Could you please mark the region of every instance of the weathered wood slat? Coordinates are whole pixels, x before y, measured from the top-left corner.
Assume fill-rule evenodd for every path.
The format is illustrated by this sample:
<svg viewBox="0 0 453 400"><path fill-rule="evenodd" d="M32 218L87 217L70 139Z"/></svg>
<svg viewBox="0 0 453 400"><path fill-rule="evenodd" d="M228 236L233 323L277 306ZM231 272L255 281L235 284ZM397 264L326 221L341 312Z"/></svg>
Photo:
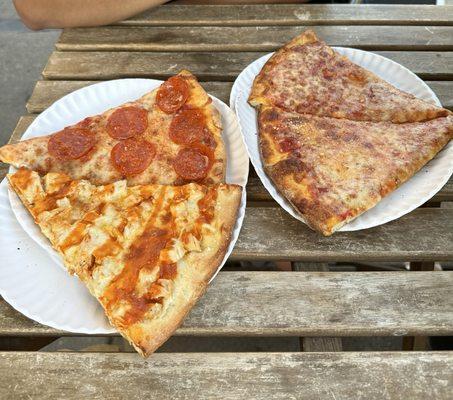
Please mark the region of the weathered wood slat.
<svg viewBox="0 0 453 400"><path fill-rule="evenodd" d="M132 400L147 397L163 399L259 399L268 398L276 400L283 399L398 399L405 398L414 400L431 398L439 400L450 400L453 381L453 352L355 352L333 353L162 353L153 355L145 361L138 354L1 352L0 357L0 372L3 383L0 387L0 398L91 399L108 399L126 398Z"/></svg>
<svg viewBox="0 0 453 400"><path fill-rule="evenodd" d="M416 5L409 7L401 5L370 5L358 7L354 5L299 5L295 4L267 5L241 5L231 6L213 5L191 6L170 4L146 12L119 23L120 25L179 26L207 26L211 25L232 26L298 25L319 25L323 24L366 25L453 25L453 11L451 7Z"/></svg>
<svg viewBox="0 0 453 400"><path fill-rule="evenodd" d="M212 26L195 28L178 26L170 27L141 27L109 26L105 27L65 29L56 45L57 50L91 51L95 50L114 51L124 50L137 51L273 51L303 31L304 27L269 26L241 27ZM312 26L319 36L331 45L356 47L364 49L431 50L444 50L453 49L451 38L453 34L453 26L357 26Z"/></svg>
<svg viewBox="0 0 453 400"><path fill-rule="evenodd" d="M98 81L38 81L30 98L27 103L27 110L31 113L38 113L43 111L58 99L71 92L80 88L96 83ZM428 81L427 83L433 90L439 98L445 108L453 109L453 81ZM202 84L208 92L228 104L229 104L229 97L232 85L232 82L202 82Z"/></svg>
<svg viewBox="0 0 453 400"><path fill-rule="evenodd" d="M21 116L8 141L8 143L14 144L15 143L19 141L25 132L26 130L35 119L36 118L38 114L26 114L28 115Z"/></svg>
<svg viewBox="0 0 453 400"><path fill-rule="evenodd" d="M38 81L35 86L33 92L26 105L27 109L30 113L37 113L41 112L50 106L51 104L65 95L83 87L96 83L98 81L60 81ZM227 104L229 104L229 96L233 82L200 82L206 91L218 98ZM453 90L453 81L450 86Z"/></svg>
<svg viewBox="0 0 453 400"><path fill-rule="evenodd" d="M102 52L98 51L88 52L61 52L57 51L52 53L42 74L46 79L95 80L102 80L129 77L145 77L161 79L175 74L182 69L187 69L193 72L200 80L233 81L246 66L264 54L260 52L250 52L238 53L226 52L210 53L202 52L174 53L125 51L117 52ZM405 66L424 79L433 80L448 80L453 79L453 72L451 66L453 62L453 52L442 52L420 51L416 52L398 51L377 51L376 53L389 58Z"/></svg>
<svg viewBox="0 0 453 400"><path fill-rule="evenodd" d="M300 346L301 350L307 352L325 352L342 351L342 337L308 337L307 336L299 338ZM329 272L329 267L327 263L319 263L315 262L307 263L295 262L297 263L292 263L292 271L315 272Z"/></svg>
<svg viewBox="0 0 453 400"><path fill-rule="evenodd" d="M21 117L20 118L8 142L12 144L18 142L26 130L35 119L37 116L37 114L29 114Z"/></svg>
<svg viewBox="0 0 453 400"><path fill-rule="evenodd" d="M61 88L56 81L39 81L30 100L29 104L41 104L49 100L40 96L47 91L53 96L55 94L65 94L60 92L62 88L69 91L75 90L81 84L86 82L66 82ZM269 193L264 187L259 179L254 172L253 167L251 167L251 175L249 178L247 186L247 197L249 201L256 202L269 201L274 202ZM21 117L9 141L11 143L17 142L31 123L36 118L36 114L30 114ZM436 203L444 201L453 201L453 177L447 183L436 195L431 198L428 202L432 203ZM216 82L202 83L211 93L219 97L228 96L225 93L228 89L221 84ZM6 168L0 172L0 178L6 173ZM74 87L70 83L75 83ZM39 87L39 90L35 90Z"/></svg>
<svg viewBox="0 0 453 400"><path fill-rule="evenodd" d="M209 287L205 295L194 308L178 331L177 335L258 336L334 336L435 335L453 334L453 298L450 294L453 287L453 275L449 272L287 272L234 272L222 271ZM6 336L71 335L61 331L41 325L26 318L13 309L5 302L0 300L0 335Z"/></svg>
<svg viewBox="0 0 453 400"><path fill-rule="evenodd" d="M331 237L324 237L312 231L299 221L291 217L282 208L266 207L249 207L246 212L244 224L237 243L232 255L233 259L250 259L330 262L331 261L440 261L453 259L453 211L448 209L420 208L406 215L395 221L370 229L353 232L339 232Z"/></svg>

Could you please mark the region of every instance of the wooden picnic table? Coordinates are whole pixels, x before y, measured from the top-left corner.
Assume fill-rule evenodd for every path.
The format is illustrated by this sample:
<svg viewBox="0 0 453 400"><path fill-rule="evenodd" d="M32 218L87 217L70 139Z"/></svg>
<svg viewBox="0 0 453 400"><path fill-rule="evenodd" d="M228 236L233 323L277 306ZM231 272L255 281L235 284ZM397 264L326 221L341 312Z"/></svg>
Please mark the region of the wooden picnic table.
<svg viewBox="0 0 453 400"><path fill-rule="evenodd" d="M412 351L423 336L453 335L453 274L446 271L433 271L434 261L453 261L453 179L424 206L393 222L364 231L339 233L329 238L322 237L288 215L270 198L252 169L248 186L248 204L243 229L230 260L287 260L292 262L292 271L222 271L175 335L192 336L301 337L301 352L265 353L159 353L144 361L138 354L11 351L0 352L0 398L120 398L199 399L212 398L235 399L364 398L451 399L453 391L453 352L421 351L371 352L341 352L341 336L404 336ZM263 54L274 50L309 26L330 44L370 50L403 64L428 82L446 108L453 109L453 6L258 5L190 6L169 4L112 26L64 30L27 104L28 114L21 117L11 137L12 142L19 140L27 127L38 114L63 95L97 81L128 77L167 78L184 68L193 71L207 91L227 103L232 83L244 67ZM72 335L28 320L0 299L0 335L6 337L55 337ZM410 261L411 271L329 272L326 262L389 262Z"/></svg>

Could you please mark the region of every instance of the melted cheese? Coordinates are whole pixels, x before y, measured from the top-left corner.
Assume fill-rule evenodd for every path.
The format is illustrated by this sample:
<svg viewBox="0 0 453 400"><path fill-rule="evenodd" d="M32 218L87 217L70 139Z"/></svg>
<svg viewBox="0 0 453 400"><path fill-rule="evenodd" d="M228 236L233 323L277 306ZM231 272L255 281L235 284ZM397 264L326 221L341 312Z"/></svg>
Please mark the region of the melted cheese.
<svg viewBox="0 0 453 400"><path fill-rule="evenodd" d="M97 187L83 181L66 182L58 173L46 177L44 186L53 192L46 197L38 174L29 171L20 177L23 182L21 192L31 193L26 207L31 207L38 196L45 206L36 217L42 230L62 254L68 270L78 275L103 305L111 322L122 331L135 332L131 327L141 323L147 319L165 315L173 303L175 295L191 300L191 292L185 293L184 279L194 279L185 275L187 259L200 252L215 255L221 242L221 225L217 222L223 210L216 203L233 193L226 184L208 188L194 184L177 187L153 185L137 187L129 187L123 182ZM63 196L52 202L47 201L58 193ZM191 265L197 265L191 257ZM14 175L9 180L14 181Z"/></svg>

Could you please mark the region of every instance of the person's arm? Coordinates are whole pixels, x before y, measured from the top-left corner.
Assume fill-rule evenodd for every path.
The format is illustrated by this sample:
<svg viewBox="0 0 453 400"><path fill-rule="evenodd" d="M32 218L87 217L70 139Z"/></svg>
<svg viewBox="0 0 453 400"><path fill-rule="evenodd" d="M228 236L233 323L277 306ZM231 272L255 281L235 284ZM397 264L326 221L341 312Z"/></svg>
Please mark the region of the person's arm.
<svg viewBox="0 0 453 400"><path fill-rule="evenodd" d="M13 0L16 9L21 19L28 28L35 30L50 28L94 26L109 24L127 18L151 8L167 2L169 0L95 0Z"/></svg>

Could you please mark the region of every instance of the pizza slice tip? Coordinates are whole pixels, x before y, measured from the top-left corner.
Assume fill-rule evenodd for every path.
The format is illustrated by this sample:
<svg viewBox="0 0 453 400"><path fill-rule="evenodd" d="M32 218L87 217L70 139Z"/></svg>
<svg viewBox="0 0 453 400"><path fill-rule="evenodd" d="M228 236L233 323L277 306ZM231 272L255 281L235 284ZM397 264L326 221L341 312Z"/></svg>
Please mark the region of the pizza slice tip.
<svg viewBox="0 0 453 400"><path fill-rule="evenodd" d="M275 106L291 112L362 121L405 123L424 121L449 115L449 111L418 98L397 88L368 70L350 61L348 57L342 55L317 38L313 31L308 30L293 39L273 54L255 78L248 101L253 107L268 106Z"/></svg>
<svg viewBox="0 0 453 400"><path fill-rule="evenodd" d="M223 182L225 178L226 164L226 154L222 136L222 123L220 114L210 98L194 76L189 71L183 70L178 74L169 78L158 87L138 99L108 110L101 114L88 117L55 133L22 141L15 144L8 144L0 148L0 161L11 164L17 168L24 167L45 174L50 172L65 173L73 179L86 179L97 185L108 184L125 178L130 185L151 184L181 185L194 181L203 184L213 184Z"/></svg>
<svg viewBox="0 0 453 400"><path fill-rule="evenodd" d="M230 242L243 189L239 185L220 184L205 186L194 183L178 186L150 185L127 186L125 180L106 185L96 186L85 180L74 180L65 174L51 173L43 177L27 169L19 169L16 173L8 175L9 182L52 245L60 254L68 271L78 276L102 305L111 324L144 356L148 356L167 339L182 322L185 316L205 290L209 280L221 264Z"/></svg>

